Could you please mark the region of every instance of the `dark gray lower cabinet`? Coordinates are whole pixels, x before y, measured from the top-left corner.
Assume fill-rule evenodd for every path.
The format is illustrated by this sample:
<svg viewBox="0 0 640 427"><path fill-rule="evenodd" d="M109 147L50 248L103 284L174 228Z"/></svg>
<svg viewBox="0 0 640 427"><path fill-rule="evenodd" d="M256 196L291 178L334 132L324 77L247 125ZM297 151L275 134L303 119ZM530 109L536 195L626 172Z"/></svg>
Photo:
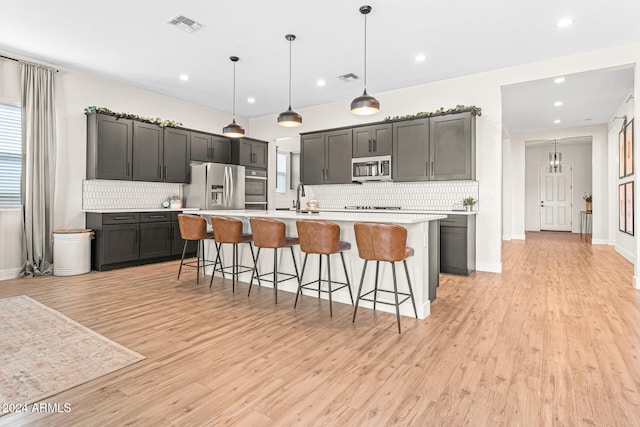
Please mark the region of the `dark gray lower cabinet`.
<svg viewBox="0 0 640 427"><path fill-rule="evenodd" d="M87 213L87 227L95 231L95 237L92 241L92 269L101 271L179 258L182 254L185 241L181 238L177 219L178 212L117 213L102 214L98 213ZM189 242L187 246L187 257L194 256L196 249L196 242Z"/></svg>
<svg viewBox="0 0 640 427"><path fill-rule="evenodd" d="M468 275L475 271L476 265L475 255L476 251L475 225L476 219L475 215L448 215L448 219L440 219L440 272L449 274Z"/></svg>

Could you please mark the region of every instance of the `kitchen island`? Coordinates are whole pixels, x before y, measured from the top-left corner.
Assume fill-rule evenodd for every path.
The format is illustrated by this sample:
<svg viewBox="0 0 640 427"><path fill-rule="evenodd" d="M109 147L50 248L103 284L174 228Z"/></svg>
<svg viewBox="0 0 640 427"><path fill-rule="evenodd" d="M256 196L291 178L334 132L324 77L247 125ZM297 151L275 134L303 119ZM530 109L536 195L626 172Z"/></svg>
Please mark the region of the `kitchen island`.
<svg viewBox="0 0 640 427"><path fill-rule="evenodd" d="M350 283L355 300L364 262L358 255L353 225L357 222L368 222L391 223L406 227L408 232L407 246L414 248L414 256L406 260L415 298L418 317L424 320L430 313L430 302L435 299L439 278L439 220L446 218L446 215L340 212L298 213L294 211L222 210L202 210L193 212L208 218L214 215L218 215L234 217L243 220L245 233L250 233L249 218L254 217L264 217L277 219L286 223L288 236L297 236L296 220L324 220L339 224L341 231L340 239L351 243L352 249L344 252ZM391 266L387 263L380 263L380 275L379 288L386 289L392 288ZM318 256L309 256L305 273L304 283L314 279L318 273ZM272 260L270 251L263 251L258 267L260 273L272 271ZM286 255L278 257L280 262L279 271L294 274L294 267L290 257ZM241 264L248 266L252 266L251 253L246 245L240 245L239 249ZM334 280L343 282L342 269L339 257L332 257L332 271L336 272ZM297 284L295 279L279 283L278 288L282 291L297 292ZM373 287L375 268L368 268L362 292ZM349 292L342 289L334 294L333 301L350 304ZM398 269L398 291L407 291L406 278L401 269ZM414 316L411 304L408 302L400 306L400 315ZM231 249L229 244L229 248L223 248L223 256L226 266L231 258ZM379 303L376 308L383 311L394 312L394 307ZM250 282L251 273L240 274L240 281ZM317 294L312 295L303 292L304 296L300 303L304 304L307 298L316 298ZM301 252L295 247L299 269L301 266ZM372 308L372 304L361 300L360 307ZM215 254L211 242L205 253ZM269 282L263 281L262 286L272 286ZM380 295L379 301L385 299L384 295ZM323 278L326 273L323 268Z"/></svg>

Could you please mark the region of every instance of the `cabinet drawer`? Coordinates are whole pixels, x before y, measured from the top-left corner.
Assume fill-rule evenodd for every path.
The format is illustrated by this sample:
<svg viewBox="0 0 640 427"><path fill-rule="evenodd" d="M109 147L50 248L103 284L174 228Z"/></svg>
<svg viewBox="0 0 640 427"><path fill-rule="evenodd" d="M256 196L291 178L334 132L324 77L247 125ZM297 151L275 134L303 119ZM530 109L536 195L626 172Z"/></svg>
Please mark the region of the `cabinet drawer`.
<svg viewBox="0 0 640 427"><path fill-rule="evenodd" d="M104 225L108 225L126 223L139 223L139 213L114 213L112 214L102 214L102 222Z"/></svg>
<svg viewBox="0 0 640 427"><path fill-rule="evenodd" d="M171 221L172 216L172 212L148 212L144 213L140 213L140 223L155 222L166 222Z"/></svg>
<svg viewBox="0 0 640 427"><path fill-rule="evenodd" d="M441 226L454 227L467 227L467 217L464 215L447 215L449 216L445 219L441 219L440 222Z"/></svg>

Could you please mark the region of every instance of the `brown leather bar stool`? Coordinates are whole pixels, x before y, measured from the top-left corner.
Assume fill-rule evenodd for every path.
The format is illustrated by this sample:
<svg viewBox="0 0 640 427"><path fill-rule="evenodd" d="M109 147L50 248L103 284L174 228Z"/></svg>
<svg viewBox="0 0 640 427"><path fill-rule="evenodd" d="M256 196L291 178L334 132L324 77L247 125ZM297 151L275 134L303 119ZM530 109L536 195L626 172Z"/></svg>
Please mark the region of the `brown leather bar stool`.
<svg viewBox="0 0 640 427"><path fill-rule="evenodd" d="M197 269L196 284L199 284L199 278L200 266L202 265L203 273L206 266L214 264L214 271L218 260L218 256L215 263L204 259L204 239L213 239L213 233L207 231L207 224L206 219L198 215L178 214L178 222L181 236L185 243L183 249L178 275L179 280L183 265L190 266L196 266ZM184 262L187 246L189 241L197 241L196 261ZM218 243L215 249L219 249ZM200 263L201 258L203 264Z"/></svg>
<svg viewBox="0 0 640 427"><path fill-rule="evenodd" d="M213 227L213 233L215 241L219 244L233 244L233 258L232 265L223 268L220 257L220 248L218 251L218 255L216 259L216 265L219 259L221 267L217 271L223 272L229 268L232 272L232 288L235 293L235 284L240 273L257 270L253 248L252 240L253 238L251 234L243 234L242 230L243 226L242 221L238 219L229 217L212 215L210 219ZM253 267L244 266L239 264L238 253L238 243L248 243L251 250L252 259L254 263ZM209 285L211 287L213 280L213 274ZM260 279L258 276L258 281L260 285Z"/></svg>
<svg viewBox="0 0 640 427"><path fill-rule="evenodd" d="M319 299L321 292L328 292L329 297L330 311L332 317L332 293L345 287L348 289L352 304L354 304L343 252L351 248L351 243L340 241L340 229L338 225L330 222L319 220L299 220L296 223L301 251L305 253L302 269L299 280L299 284L294 305L296 308L299 295L302 294L302 289L317 290ZM306 265L307 259L309 253L319 255L319 259L318 280L303 284L302 281ZM346 283L340 282L332 281L331 276L330 255L340 253L346 279ZM321 279L322 255L326 255L327 265L327 280ZM322 289L322 282L328 283L328 291ZM333 289L331 284L336 284L341 285ZM317 289L311 286L317 283Z"/></svg>
<svg viewBox="0 0 640 427"><path fill-rule="evenodd" d="M372 302L375 311L376 302L389 305L395 305L398 330L401 334L399 306L410 298L413 305L414 312L417 319L417 312L406 262L406 258L413 256L413 249L406 246L407 234L406 228L394 224L378 223L355 223L354 228L360 258L365 259L356 302L354 309L353 319L354 323L360 299ZM378 289L378 273L380 261L391 263L393 278L393 290ZM373 290L361 295L362 288L368 261L376 261L375 281ZM409 294L398 292L396 275L395 262L403 261L409 290ZM392 293L395 297L395 304L383 301L377 301L378 292ZM398 295L405 296L403 300L399 301ZM372 299L366 297L373 293Z"/></svg>
<svg viewBox="0 0 640 427"><path fill-rule="evenodd" d="M250 221L254 245L258 248L256 256L256 266L262 248L271 248L274 250L273 269L273 273L264 273L258 276L254 270L251 280L248 295L249 297L253 281L254 275L268 282L272 282L274 286L275 303L277 304L277 287L279 282L279 274L288 277L280 281L284 281L294 279L299 279L297 266L293 250L293 246L299 244L299 239L294 237L286 237L286 226L283 222L269 218L251 217ZM278 259L277 252L279 248L286 248L290 248L296 275L278 272ZM273 274L273 280L266 279L263 277Z"/></svg>

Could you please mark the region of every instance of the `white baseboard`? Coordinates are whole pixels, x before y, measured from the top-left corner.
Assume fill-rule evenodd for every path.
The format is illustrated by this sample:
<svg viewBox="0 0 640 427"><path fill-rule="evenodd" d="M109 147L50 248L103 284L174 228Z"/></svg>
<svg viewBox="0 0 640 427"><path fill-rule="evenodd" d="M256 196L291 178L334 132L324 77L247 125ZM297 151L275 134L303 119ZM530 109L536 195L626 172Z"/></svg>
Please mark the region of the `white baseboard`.
<svg viewBox="0 0 640 427"><path fill-rule="evenodd" d="M513 235L510 237L514 240L526 240L526 238L524 234L522 235Z"/></svg>
<svg viewBox="0 0 640 427"><path fill-rule="evenodd" d="M594 245L611 245L611 243L609 240L603 239L592 239L591 243Z"/></svg>
<svg viewBox="0 0 640 427"><path fill-rule="evenodd" d="M500 263L482 263L476 262L476 270L479 271L495 273L502 273L502 264Z"/></svg>
<svg viewBox="0 0 640 427"><path fill-rule="evenodd" d="M635 264L635 256L631 253L619 247L615 247L615 251L632 263Z"/></svg>
<svg viewBox="0 0 640 427"><path fill-rule="evenodd" d="M21 271L20 267L17 268L0 270L0 280L6 280L18 278Z"/></svg>

